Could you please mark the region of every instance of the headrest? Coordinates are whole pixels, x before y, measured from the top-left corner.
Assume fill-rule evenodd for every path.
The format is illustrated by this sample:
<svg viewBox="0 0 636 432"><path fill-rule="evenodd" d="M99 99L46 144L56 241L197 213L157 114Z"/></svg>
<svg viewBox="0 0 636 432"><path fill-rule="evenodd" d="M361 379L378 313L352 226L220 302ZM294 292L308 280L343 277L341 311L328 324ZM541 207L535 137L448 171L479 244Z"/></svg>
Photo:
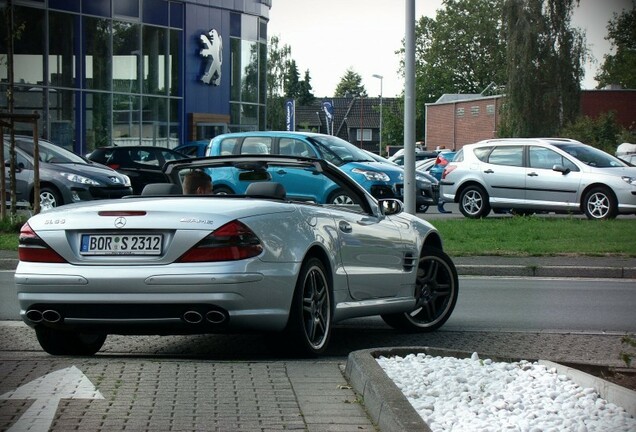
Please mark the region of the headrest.
<svg viewBox="0 0 636 432"><path fill-rule="evenodd" d="M278 199L284 200L286 197L286 192L282 184L275 182L256 182L249 185L246 190L245 195L252 196L263 196Z"/></svg>
<svg viewBox="0 0 636 432"><path fill-rule="evenodd" d="M182 190L181 186L176 184L170 183L151 183L144 186L141 195L152 195L156 196L169 195L178 195L182 194Z"/></svg>

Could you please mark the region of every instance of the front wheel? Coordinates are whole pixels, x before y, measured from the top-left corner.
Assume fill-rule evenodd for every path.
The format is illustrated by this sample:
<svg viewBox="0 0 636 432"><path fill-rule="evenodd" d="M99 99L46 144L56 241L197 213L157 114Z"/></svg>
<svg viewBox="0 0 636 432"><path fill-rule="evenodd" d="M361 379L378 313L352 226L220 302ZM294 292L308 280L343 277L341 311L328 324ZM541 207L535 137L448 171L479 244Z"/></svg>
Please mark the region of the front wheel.
<svg viewBox="0 0 636 432"><path fill-rule="evenodd" d="M415 285L415 307L413 311L405 313L382 315L382 319L389 325L397 329L408 331L430 332L438 329L448 320L456 305L458 294L458 274L455 266L450 257L441 250L425 246L419 261Z"/></svg>
<svg viewBox="0 0 636 432"><path fill-rule="evenodd" d="M63 204L62 199L59 193L55 190L51 188L47 187L40 188L40 208L42 211L51 209L59 206Z"/></svg>
<svg viewBox="0 0 636 432"><path fill-rule="evenodd" d="M317 355L323 352L327 347L331 333L332 317L331 286L323 263L318 258L310 258L302 266L296 286L290 312L289 321L286 330L293 342L293 350L302 354Z"/></svg>
<svg viewBox="0 0 636 432"><path fill-rule="evenodd" d="M584 212L588 219L598 220L605 219L612 219L616 217L618 212L618 206L615 197L609 189L605 187L595 187L586 194L584 200Z"/></svg>
<svg viewBox="0 0 636 432"><path fill-rule="evenodd" d="M337 190L331 194L328 199L328 204L341 205L351 205L355 204L354 200L342 190Z"/></svg>
<svg viewBox="0 0 636 432"><path fill-rule="evenodd" d="M466 217L476 219L486 217L491 209L488 195L482 187L477 185L470 185L461 192L459 200L459 208L462 214Z"/></svg>
<svg viewBox="0 0 636 432"><path fill-rule="evenodd" d="M44 351L52 355L87 356L93 355L101 349L107 337L105 334L80 333L71 331L65 331L53 329L46 327L37 327L35 330L38 341Z"/></svg>

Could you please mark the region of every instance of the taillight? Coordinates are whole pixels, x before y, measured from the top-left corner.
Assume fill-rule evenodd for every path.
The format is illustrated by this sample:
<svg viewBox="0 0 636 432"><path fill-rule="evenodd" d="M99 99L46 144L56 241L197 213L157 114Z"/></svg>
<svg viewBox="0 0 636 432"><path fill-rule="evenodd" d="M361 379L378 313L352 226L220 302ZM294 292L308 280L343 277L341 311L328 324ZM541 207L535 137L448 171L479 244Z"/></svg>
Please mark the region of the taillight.
<svg viewBox="0 0 636 432"><path fill-rule="evenodd" d="M240 222L235 220L228 223L222 226L207 236L191 249L180 257L176 262L209 262L241 260L259 255L263 249L260 240L247 226Z"/></svg>
<svg viewBox="0 0 636 432"><path fill-rule="evenodd" d="M18 253L20 261L31 262L60 263L65 263L66 261L38 236L28 223L25 223L20 230L19 239L19 246Z"/></svg>
<svg viewBox="0 0 636 432"><path fill-rule="evenodd" d="M441 178L444 179L446 178L447 174L450 174L456 167L456 165L447 165L444 170Z"/></svg>
<svg viewBox="0 0 636 432"><path fill-rule="evenodd" d="M441 155L437 157L435 163L437 165L446 166L448 163L448 159L447 159Z"/></svg>

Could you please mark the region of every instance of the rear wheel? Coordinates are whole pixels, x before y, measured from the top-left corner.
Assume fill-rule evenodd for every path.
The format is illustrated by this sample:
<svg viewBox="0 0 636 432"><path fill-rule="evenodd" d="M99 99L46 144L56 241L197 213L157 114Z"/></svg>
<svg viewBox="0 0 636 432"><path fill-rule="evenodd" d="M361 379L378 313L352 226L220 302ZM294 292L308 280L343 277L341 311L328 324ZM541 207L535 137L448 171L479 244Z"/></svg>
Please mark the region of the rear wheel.
<svg viewBox="0 0 636 432"><path fill-rule="evenodd" d="M286 330L293 341L292 349L300 354L316 355L322 353L327 347L331 333L332 317L331 286L323 263L318 258L310 258L302 266L296 286L292 303L288 325Z"/></svg>
<svg viewBox="0 0 636 432"><path fill-rule="evenodd" d="M38 341L43 349L48 353L52 355L90 356L99 351L103 345L106 339L106 334L81 333L70 331L65 331L43 327L37 327L35 330Z"/></svg>
<svg viewBox="0 0 636 432"><path fill-rule="evenodd" d="M389 325L397 329L409 331L431 332L439 328L447 321L454 309L458 295L458 276L456 268L450 257L440 249L426 247L423 251L418 264L415 293L415 307L413 311L407 313L391 314L382 315L382 319Z"/></svg>
<svg viewBox="0 0 636 432"><path fill-rule="evenodd" d="M616 217L618 212L618 205L612 191L605 187L594 187L585 195L584 202L584 212L588 219L600 220L601 219L612 219Z"/></svg>
<svg viewBox="0 0 636 432"><path fill-rule="evenodd" d="M475 185L470 185L461 192L459 202L459 209L464 216L470 218L482 218L487 216L491 209L489 202L489 198L485 190L481 186Z"/></svg>

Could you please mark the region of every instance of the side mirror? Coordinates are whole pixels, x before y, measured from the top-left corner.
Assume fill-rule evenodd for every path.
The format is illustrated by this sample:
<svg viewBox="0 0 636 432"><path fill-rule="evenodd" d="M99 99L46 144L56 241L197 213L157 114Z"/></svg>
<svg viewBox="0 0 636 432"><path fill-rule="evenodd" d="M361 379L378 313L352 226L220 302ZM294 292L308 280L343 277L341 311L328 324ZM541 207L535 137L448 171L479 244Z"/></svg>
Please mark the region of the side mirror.
<svg viewBox="0 0 636 432"><path fill-rule="evenodd" d="M388 216L391 215L398 214L404 211L404 207L403 203L399 200L395 199L381 199L379 202L383 214Z"/></svg>
<svg viewBox="0 0 636 432"><path fill-rule="evenodd" d="M565 175L572 171L570 169L563 166L564 165L560 165L556 164L558 165L554 165L552 169L555 171L560 172L564 175Z"/></svg>

